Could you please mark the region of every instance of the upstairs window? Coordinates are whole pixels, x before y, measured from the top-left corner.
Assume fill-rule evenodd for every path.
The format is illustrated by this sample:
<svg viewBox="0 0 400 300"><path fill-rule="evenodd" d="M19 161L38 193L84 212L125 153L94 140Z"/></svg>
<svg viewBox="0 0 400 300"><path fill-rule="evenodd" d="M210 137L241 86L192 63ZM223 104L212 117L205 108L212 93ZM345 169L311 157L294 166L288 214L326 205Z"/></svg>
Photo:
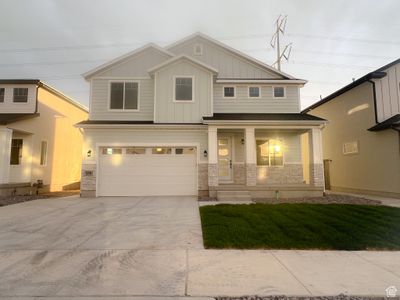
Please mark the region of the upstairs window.
<svg viewBox="0 0 400 300"><path fill-rule="evenodd" d="M14 88L13 91L13 102L22 103L27 102L28 100L28 88Z"/></svg>
<svg viewBox="0 0 400 300"><path fill-rule="evenodd" d="M138 110L139 104L139 82L111 82L110 89L110 109L125 110Z"/></svg>
<svg viewBox="0 0 400 300"><path fill-rule="evenodd" d="M22 152L23 144L23 140L21 139L12 139L11 149L10 162L11 165L19 165L21 164Z"/></svg>
<svg viewBox="0 0 400 300"><path fill-rule="evenodd" d="M5 94L5 88L0 88L0 103L4 102Z"/></svg>
<svg viewBox="0 0 400 300"><path fill-rule="evenodd" d="M276 98L284 98L286 97L285 92L285 88L283 87L273 87L273 97Z"/></svg>
<svg viewBox="0 0 400 300"><path fill-rule="evenodd" d="M225 87L224 86L223 91L224 98L234 98L235 96L235 87Z"/></svg>
<svg viewBox="0 0 400 300"><path fill-rule="evenodd" d="M260 96L260 87L249 87L249 98L259 98Z"/></svg>
<svg viewBox="0 0 400 300"><path fill-rule="evenodd" d="M175 80L175 101L193 101L193 78L191 77L176 77Z"/></svg>
<svg viewBox="0 0 400 300"><path fill-rule="evenodd" d="M196 55L201 56L203 53L203 45L201 44L195 44L194 47L194 55Z"/></svg>

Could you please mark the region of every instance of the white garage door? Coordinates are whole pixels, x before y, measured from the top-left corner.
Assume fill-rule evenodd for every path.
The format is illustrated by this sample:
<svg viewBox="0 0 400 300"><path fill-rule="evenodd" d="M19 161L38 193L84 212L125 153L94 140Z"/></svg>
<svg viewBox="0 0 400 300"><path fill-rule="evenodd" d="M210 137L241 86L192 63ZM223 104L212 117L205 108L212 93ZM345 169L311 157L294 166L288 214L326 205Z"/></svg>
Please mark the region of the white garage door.
<svg viewBox="0 0 400 300"><path fill-rule="evenodd" d="M197 195L197 191L196 148L190 147L105 147L100 149L99 158L98 185L98 196L141 196L164 195Z"/></svg>

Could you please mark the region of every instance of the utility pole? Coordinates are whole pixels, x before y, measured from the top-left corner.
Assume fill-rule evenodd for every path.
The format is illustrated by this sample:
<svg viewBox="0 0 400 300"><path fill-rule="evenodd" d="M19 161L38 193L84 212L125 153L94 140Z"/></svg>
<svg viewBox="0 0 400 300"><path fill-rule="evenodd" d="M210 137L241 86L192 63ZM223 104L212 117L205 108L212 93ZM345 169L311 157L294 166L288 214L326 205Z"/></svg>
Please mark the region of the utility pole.
<svg viewBox="0 0 400 300"><path fill-rule="evenodd" d="M286 59L287 62L289 59L292 47L292 43L286 45L282 52L280 46L280 34L284 35L287 21L287 16L284 16L280 15L276 21L276 30L270 42L270 46L271 45L273 49L276 49L277 55L277 59L273 65L274 66L276 65L278 70L280 71L281 69L281 62L282 58Z"/></svg>

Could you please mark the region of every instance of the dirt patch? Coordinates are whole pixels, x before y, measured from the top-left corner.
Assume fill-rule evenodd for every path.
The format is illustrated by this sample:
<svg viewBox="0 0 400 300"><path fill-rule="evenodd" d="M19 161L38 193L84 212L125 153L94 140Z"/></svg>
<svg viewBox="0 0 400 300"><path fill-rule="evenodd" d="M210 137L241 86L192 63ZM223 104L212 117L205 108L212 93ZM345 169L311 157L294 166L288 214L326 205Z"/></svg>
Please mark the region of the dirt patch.
<svg viewBox="0 0 400 300"><path fill-rule="evenodd" d="M42 199L61 197L71 196L75 195L79 195L80 191L78 190L71 190L71 191L49 192L37 195L27 195L5 196L0 196L0 207L3 206L19 203L35 200Z"/></svg>
<svg viewBox="0 0 400 300"><path fill-rule="evenodd" d="M345 204L368 205L382 205L382 202L377 200L373 200L361 197L357 197L348 195L334 194L329 194L322 197L314 197L292 198L287 198L273 199L275 198L269 199L253 199L258 203L278 204L283 203L300 203L323 204Z"/></svg>

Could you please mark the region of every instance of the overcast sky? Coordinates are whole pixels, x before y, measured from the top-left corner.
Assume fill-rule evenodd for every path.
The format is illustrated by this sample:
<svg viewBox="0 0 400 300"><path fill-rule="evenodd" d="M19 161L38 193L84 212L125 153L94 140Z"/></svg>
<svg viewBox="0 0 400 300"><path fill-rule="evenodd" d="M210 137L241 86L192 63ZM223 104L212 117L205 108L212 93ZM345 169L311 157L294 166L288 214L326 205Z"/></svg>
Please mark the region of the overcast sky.
<svg viewBox="0 0 400 300"><path fill-rule="evenodd" d="M190 0L125 0L0 0L0 78L39 78L85 105L89 103L89 84L82 79L81 74L99 65L149 42L165 46L196 31L200 31L269 64L275 61L275 53L269 45L274 29L274 22L280 14L289 15L284 43L294 43L290 61L282 66L282 71L309 81L301 91L301 99L303 108L336 90L357 78L400 57L400 0L325 0L275 0L246 1Z"/></svg>

